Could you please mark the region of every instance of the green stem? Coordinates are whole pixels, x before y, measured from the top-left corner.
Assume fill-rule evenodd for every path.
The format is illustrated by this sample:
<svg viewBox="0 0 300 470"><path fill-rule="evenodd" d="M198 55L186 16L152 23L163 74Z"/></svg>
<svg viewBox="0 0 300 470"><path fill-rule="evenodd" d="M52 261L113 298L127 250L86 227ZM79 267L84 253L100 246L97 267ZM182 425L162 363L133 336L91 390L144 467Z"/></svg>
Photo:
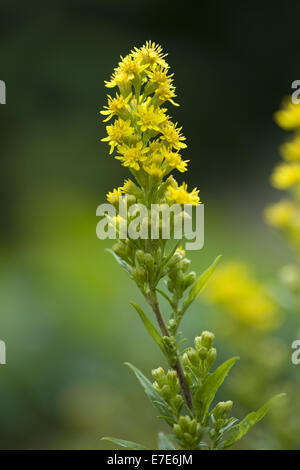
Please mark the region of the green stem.
<svg viewBox="0 0 300 470"><path fill-rule="evenodd" d="M173 368L177 373L180 385L187 405L190 410L193 410L192 398L190 390L184 374L183 369L179 358L177 355L177 360ZM170 337L170 334L166 326L161 313L160 310L156 292L155 290L151 290L148 300L155 314L157 321L162 332L164 336Z"/></svg>

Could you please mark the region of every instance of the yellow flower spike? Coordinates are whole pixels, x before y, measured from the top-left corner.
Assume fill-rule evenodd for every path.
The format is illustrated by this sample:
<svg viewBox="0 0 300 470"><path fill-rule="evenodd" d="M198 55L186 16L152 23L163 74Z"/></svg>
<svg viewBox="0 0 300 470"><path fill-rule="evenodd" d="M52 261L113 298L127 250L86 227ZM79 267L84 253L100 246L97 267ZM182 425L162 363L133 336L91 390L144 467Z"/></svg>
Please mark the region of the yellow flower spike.
<svg viewBox="0 0 300 470"><path fill-rule="evenodd" d="M120 144L124 142L125 139L133 134L135 130L131 126L130 120L125 121L120 118L111 125L105 127L108 134L108 136L100 140L104 142L108 142L111 148L110 150L110 154L113 153L115 147Z"/></svg>
<svg viewBox="0 0 300 470"><path fill-rule="evenodd" d="M300 163L283 163L276 166L271 177L271 181L273 186L278 189L286 189L290 188L296 184L300 184Z"/></svg>
<svg viewBox="0 0 300 470"><path fill-rule="evenodd" d="M294 139L287 142L283 144L280 148L280 152L284 159L288 161L300 161L300 135L296 135Z"/></svg>
<svg viewBox="0 0 300 470"><path fill-rule="evenodd" d="M164 202L195 205L200 204L199 191L195 188L189 193L184 182L180 187L175 180L170 177L163 181L170 172L176 169L182 173L187 171L188 160L183 160L179 151L187 147L184 141L186 140L182 132L182 128L173 123L167 113L167 109L162 107L164 101L169 101L174 104L175 90L173 83L173 74L168 74L169 67L165 60L161 47L151 42L147 42L140 48L136 48L129 54L122 58L115 69L110 82L105 82L108 87L119 86L119 92L113 97L109 95L107 104L101 112L109 120L116 116L115 122L105 128L108 135L101 140L109 143L111 155L117 146L118 154L115 158L121 162L123 166L128 167L134 175L139 185L149 185L147 191L155 184L160 183L160 196ZM125 183L124 191L127 192L127 188L131 183ZM135 192L145 190L136 186Z"/></svg>
<svg viewBox="0 0 300 470"><path fill-rule="evenodd" d="M134 145L130 146L126 145L120 145L118 148L118 152L122 155L114 157L122 162L123 166L131 168L137 171L141 170L140 169L140 164L148 159L145 154L148 152L148 148L143 148L143 144L141 141Z"/></svg>
<svg viewBox="0 0 300 470"><path fill-rule="evenodd" d="M199 191L195 187L190 194L187 190L187 185L188 184L184 183L180 186L174 187L172 185L168 186L168 189L166 195L167 198L170 202L178 204L185 204L196 205L200 204L200 199L198 195Z"/></svg>
<svg viewBox="0 0 300 470"><path fill-rule="evenodd" d="M280 127L287 130L300 129L300 104L296 104L291 101L291 99L287 99L284 103L283 109L280 110L275 113L275 120Z"/></svg>

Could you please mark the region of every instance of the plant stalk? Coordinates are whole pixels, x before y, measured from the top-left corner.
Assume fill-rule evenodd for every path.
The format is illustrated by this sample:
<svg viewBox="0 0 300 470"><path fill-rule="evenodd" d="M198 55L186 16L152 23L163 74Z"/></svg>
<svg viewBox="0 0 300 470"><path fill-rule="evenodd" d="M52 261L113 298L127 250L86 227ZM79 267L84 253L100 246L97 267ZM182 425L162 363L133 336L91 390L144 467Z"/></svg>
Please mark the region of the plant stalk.
<svg viewBox="0 0 300 470"><path fill-rule="evenodd" d="M185 378L181 363L179 357L177 357L177 361L173 367L177 373L179 381L186 403L190 410L194 409L193 408L192 398L188 383ZM167 328L161 313L160 310L156 292L155 290L151 290L151 296L147 297L150 304L155 314L158 323L160 328L163 335L170 337L170 334Z"/></svg>

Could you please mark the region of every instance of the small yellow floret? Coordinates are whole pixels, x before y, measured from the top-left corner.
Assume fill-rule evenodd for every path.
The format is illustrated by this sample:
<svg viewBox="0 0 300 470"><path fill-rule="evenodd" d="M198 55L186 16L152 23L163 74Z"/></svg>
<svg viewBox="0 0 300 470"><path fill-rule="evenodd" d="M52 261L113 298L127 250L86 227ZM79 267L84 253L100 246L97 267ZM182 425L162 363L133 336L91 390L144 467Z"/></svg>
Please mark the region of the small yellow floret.
<svg viewBox="0 0 300 470"><path fill-rule="evenodd" d="M147 148L143 148L143 144L141 141L136 144L131 146L126 145L122 145L118 147L118 152L122 155L115 158L122 162L123 166L131 168L137 171L141 170L139 165L147 159L146 154L148 150Z"/></svg>
<svg viewBox="0 0 300 470"><path fill-rule="evenodd" d="M119 187L120 188L113 189L113 191L108 193L107 196L107 201L111 204L117 204L124 191L123 188Z"/></svg>
<svg viewBox="0 0 300 470"><path fill-rule="evenodd" d="M151 100L152 99L148 99L147 101L139 105L138 105L136 113L138 120L137 122L140 127L142 132L146 132L148 130L153 130L159 132L161 128L162 123L166 121L167 117L166 118L165 110L150 104Z"/></svg>
<svg viewBox="0 0 300 470"><path fill-rule="evenodd" d="M175 187L171 185L168 188L166 195L167 199L171 202L177 204L185 204L196 205L200 204L200 199L198 195L199 191L195 187L190 194L187 190L187 185L188 184L184 183L180 186Z"/></svg>
<svg viewBox="0 0 300 470"><path fill-rule="evenodd" d="M167 121L162 128L162 130L163 136L161 137L162 141L167 143L168 146L173 147L178 150L182 148L186 148L187 147L185 143L183 141L187 139L182 135L181 131L182 127L178 128L177 127L177 123L175 124L170 121Z"/></svg>
<svg viewBox="0 0 300 470"><path fill-rule="evenodd" d="M112 125L106 126L106 129L108 136L102 139L103 142L107 141L111 147L110 154L111 154L116 146L121 144L126 138L130 136L134 133L134 129L130 126L130 120L126 120L118 119Z"/></svg>
<svg viewBox="0 0 300 470"><path fill-rule="evenodd" d="M118 116L126 110L126 105L132 95L132 93L129 94L125 99L117 93L115 98L112 98L109 94L108 97L108 106L104 106L104 110L100 111L101 114L109 116L103 121L105 122L109 120L114 116Z"/></svg>
<svg viewBox="0 0 300 470"><path fill-rule="evenodd" d="M161 46L157 45L154 42L148 41L140 48L135 48L132 53L137 60L139 62L143 64L147 64L151 67L156 65L167 68L169 67L167 63L164 59L167 55L162 53L162 49Z"/></svg>
<svg viewBox="0 0 300 470"><path fill-rule="evenodd" d="M171 152L166 151L164 154L165 160L171 169L176 168L178 171L183 172L187 171L187 163L190 161L188 160L183 161L179 153Z"/></svg>

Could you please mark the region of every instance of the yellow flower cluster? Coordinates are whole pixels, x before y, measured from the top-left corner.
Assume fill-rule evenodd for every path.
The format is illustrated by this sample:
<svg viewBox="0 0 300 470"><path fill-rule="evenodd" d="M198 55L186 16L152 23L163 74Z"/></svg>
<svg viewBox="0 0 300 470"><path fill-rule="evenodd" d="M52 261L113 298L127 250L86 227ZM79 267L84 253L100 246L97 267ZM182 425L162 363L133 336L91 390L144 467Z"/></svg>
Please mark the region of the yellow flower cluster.
<svg viewBox="0 0 300 470"><path fill-rule="evenodd" d="M114 122L106 126L107 136L101 140L108 143L110 147L110 155L117 151L115 158L128 168L135 178L140 188L149 193L155 186L163 201L170 203L187 204L195 205L200 203L199 192L196 188L189 192L185 183L180 186L169 174L175 169L182 173L187 171L188 160L183 160L180 153L186 146L182 128L172 122L163 103L170 102L174 105L175 89L173 82L173 74L169 74L169 67L160 46L150 41L140 48L136 48L119 62L110 80L105 83L108 88L118 87L118 93L113 97L109 94L107 104L101 112L105 117L105 122L114 118ZM107 194L108 201L114 203L120 195L127 192L125 185L121 191L119 188ZM167 181L163 179L168 176Z"/></svg>
<svg viewBox="0 0 300 470"><path fill-rule="evenodd" d="M268 294L265 288L258 281L253 278L252 274L245 265L237 263L232 263L224 265L216 271L206 289L206 297L208 301L215 305L221 306L238 321L242 324L266 331L275 328L278 324L279 316L277 306Z"/></svg>
<svg viewBox="0 0 300 470"><path fill-rule="evenodd" d="M298 248L300 245L300 208L299 204L300 186L300 104L293 103L291 99L285 101L282 109L275 113L275 120L283 129L295 131L294 136L280 147L280 152L284 161L278 164L273 171L271 178L271 182L274 187L281 190L290 190L293 199L284 199L267 207L265 211L265 218L267 223L272 226L281 229Z"/></svg>
<svg viewBox="0 0 300 470"><path fill-rule="evenodd" d="M285 162L278 165L275 168L271 177L272 185L276 188L285 190L294 187L300 183L300 104L295 104L290 100L286 100L282 109L275 113L275 120L283 129L290 130L294 130L295 134L293 138L282 145L280 149L280 152Z"/></svg>

